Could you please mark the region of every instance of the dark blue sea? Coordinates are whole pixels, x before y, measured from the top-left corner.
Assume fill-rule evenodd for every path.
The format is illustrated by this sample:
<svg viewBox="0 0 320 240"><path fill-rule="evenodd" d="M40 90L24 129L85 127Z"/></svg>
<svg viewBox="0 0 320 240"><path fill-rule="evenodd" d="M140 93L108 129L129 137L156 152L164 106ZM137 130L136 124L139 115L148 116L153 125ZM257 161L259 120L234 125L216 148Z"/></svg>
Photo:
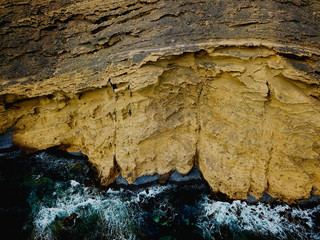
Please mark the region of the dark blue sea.
<svg viewBox="0 0 320 240"><path fill-rule="evenodd" d="M221 194L212 194L208 185L196 172L189 178L184 178L175 173L175 178L171 178L164 184L160 184L155 175L139 179L136 184L126 185L123 179L119 179L108 188L99 186L97 174L84 156L73 155L57 149L50 149L32 154L26 155L11 145L6 146L2 144L0 151L0 170L1 202L0 210L2 235L10 239L123 239L265 239L320 239L320 205L314 202L303 205L290 206L274 202L268 203L241 201L237 200L231 201Z"/></svg>

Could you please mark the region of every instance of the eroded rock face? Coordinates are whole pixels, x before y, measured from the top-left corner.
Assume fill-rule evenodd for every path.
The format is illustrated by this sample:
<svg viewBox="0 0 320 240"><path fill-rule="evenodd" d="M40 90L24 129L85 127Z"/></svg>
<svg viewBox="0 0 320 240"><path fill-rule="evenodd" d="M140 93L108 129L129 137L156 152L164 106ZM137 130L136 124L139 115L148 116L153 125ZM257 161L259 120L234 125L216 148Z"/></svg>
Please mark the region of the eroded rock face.
<svg viewBox="0 0 320 240"><path fill-rule="evenodd" d="M1 81L0 132L14 127L14 143L25 148L44 149L54 146L60 146L71 151L80 151L88 155L90 161L97 166L104 184L109 184L119 173L130 182L143 175L162 174L175 170L186 175L196 163L214 191L220 191L233 198L244 199L249 194L259 198L266 191L279 199L290 202L320 193L320 152L319 25L319 3L315 1L210 1L206 2L188 1L114 1L69 1L63 6L57 1L51 1L46 9L41 8L45 3L34 1L18 4L7 2L1 3L3 20L1 31L3 37ZM24 9L25 16L15 20L11 9ZM30 23L37 34L24 36Z"/></svg>

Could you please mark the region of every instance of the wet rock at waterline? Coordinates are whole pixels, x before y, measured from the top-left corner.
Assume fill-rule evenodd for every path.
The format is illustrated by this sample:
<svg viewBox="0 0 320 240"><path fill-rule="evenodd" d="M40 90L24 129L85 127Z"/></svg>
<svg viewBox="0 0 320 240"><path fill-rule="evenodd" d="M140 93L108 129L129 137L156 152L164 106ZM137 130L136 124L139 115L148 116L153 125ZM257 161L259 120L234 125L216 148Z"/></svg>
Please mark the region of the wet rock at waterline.
<svg viewBox="0 0 320 240"><path fill-rule="evenodd" d="M265 192L282 201L292 203L320 193L320 116L319 109L320 3L316 0L290 0L250 1L222 0L218 1L182 0L107 1L99 0L88 1L80 0L31 0L21 1L3 0L0 4L0 134L12 128L14 144L29 152L58 146L72 152L83 152L98 169L100 179L104 185L110 184L119 174L130 183L143 176L159 174L163 183L168 180L165 175L175 170L184 175L197 165L214 192L221 192L234 199L246 199L249 194L259 200Z"/></svg>
<svg viewBox="0 0 320 240"><path fill-rule="evenodd" d="M195 168L189 176L181 177L183 181L173 181L169 179L166 184L162 184L152 176L143 178L141 184L124 184L123 180L113 183L110 188L100 187L97 180L97 173L93 171L86 158L75 156L57 149L52 149L28 155L21 154L15 157L11 154L13 149L9 148L7 153L0 156L1 189L2 195L0 213L4 232L9 233L12 239L138 239L185 239L186 235L194 239L320 239L320 206L316 205L312 207L298 206L289 206L285 204L270 204L258 202L254 204L244 201L231 201L225 194L213 195L208 185L199 175L199 171ZM180 175L174 172L171 176Z"/></svg>
<svg viewBox="0 0 320 240"><path fill-rule="evenodd" d="M171 171L170 173L162 175L155 174L153 175L147 175L139 177L135 180L133 184L136 185L143 185L145 184L158 182L164 184L168 182L180 182L196 180L201 180L202 178L200 171L197 167L193 167L189 173L183 175L177 171ZM129 185L128 180L127 182L125 178L123 178L121 174L115 179L115 183L119 185Z"/></svg>

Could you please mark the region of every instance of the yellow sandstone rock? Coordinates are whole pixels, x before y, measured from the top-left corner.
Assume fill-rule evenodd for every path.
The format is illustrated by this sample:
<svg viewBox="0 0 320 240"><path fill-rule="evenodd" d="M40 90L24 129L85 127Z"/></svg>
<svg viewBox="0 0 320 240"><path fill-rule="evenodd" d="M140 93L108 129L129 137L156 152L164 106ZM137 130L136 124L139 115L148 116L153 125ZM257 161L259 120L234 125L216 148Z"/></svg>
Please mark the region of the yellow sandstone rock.
<svg viewBox="0 0 320 240"><path fill-rule="evenodd" d="M318 0L271 0L267 1L233 0L206 1L194 0L91 0L42 0L1 0L0 8L0 135L9 129L13 131L14 143L29 152L56 146L72 151L82 151L98 169L103 184L110 184L119 173L130 182L143 175L156 173L165 174L174 169L186 175L194 165L198 166L214 192L220 191L232 198L243 199L249 194L259 198L265 191L288 203L307 198L312 194L320 195L320 4Z"/></svg>
<svg viewBox="0 0 320 240"><path fill-rule="evenodd" d="M176 170L184 174L188 173L194 165L198 164L203 175L214 191L220 191L232 198L243 199L249 194L259 197L266 191L282 200L289 202L309 197L310 193L319 194L320 170L319 162L320 144L320 101L310 94L319 93L317 85L311 84L283 58L268 48L253 48L247 49L230 47L218 49L209 49L148 62L133 73L117 77L114 87L105 87L80 94L68 94L58 92L48 97L41 97L16 103L5 112L7 121L15 121L14 143L27 148L42 149L59 145L71 151L80 151L88 155L91 162L98 168L104 184L108 184L120 173L132 183L135 178L143 175L156 173L163 174ZM1 127L5 129L10 124L5 122Z"/></svg>

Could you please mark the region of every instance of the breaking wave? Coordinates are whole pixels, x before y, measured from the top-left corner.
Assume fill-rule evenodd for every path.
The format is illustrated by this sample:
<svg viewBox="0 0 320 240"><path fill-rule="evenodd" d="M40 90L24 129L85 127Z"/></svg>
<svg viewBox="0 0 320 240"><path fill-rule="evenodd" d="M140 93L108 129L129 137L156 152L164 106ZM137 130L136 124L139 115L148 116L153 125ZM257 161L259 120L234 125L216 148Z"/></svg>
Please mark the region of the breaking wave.
<svg viewBox="0 0 320 240"><path fill-rule="evenodd" d="M119 240L130 239L166 240L181 239L284 239L320 239L320 205L310 208L280 204L248 203L244 201L224 201L212 195L210 188L195 169L190 176L183 176L176 173L172 174L167 185L160 185L155 176L143 177L132 185L128 185L124 179L118 179L118 183L107 189L99 187L87 161L83 156L71 156L55 149L40 152L27 156L23 155L16 150L11 148L0 157L0 183L4 193L2 198L3 206L0 211L5 220L3 229L11 233L12 238L19 239L47 239L115 239Z"/></svg>
<svg viewBox="0 0 320 240"><path fill-rule="evenodd" d="M320 239L319 227L314 223L320 212L320 206L310 209L302 209L285 205L271 206L267 204L259 203L254 205L241 201L226 202L213 200L203 193L200 200L189 205L184 204L183 208L172 202L167 195L178 190L176 185L158 185L150 186L146 189L130 190L123 189L102 191L91 187L85 187L76 181L72 180L66 183L56 183L55 188L52 194L39 202L34 202L32 214L33 220L33 239L66 239L77 236L88 239L157 239L160 235L155 234L149 229L159 224L162 229L176 227L180 224L189 225L197 235L203 239L242 239L246 238L273 239ZM176 236L170 239L179 239L179 235ZM188 216L187 211L191 212L192 217ZM177 221L181 223L173 224Z"/></svg>
<svg viewBox="0 0 320 240"><path fill-rule="evenodd" d="M319 227L315 223L316 218L319 216L320 206L312 209L301 209L297 207L290 207L284 204L283 205L271 206L267 204L261 203L254 205L248 205L246 202L237 200L231 203L211 200L205 196L199 206L203 210L203 214L199 218L198 225L203 231L203 237L210 240L212 235L223 237L226 231L228 236L234 239L240 239L246 233L262 238L281 239L320 239Z"/></svg>
<svg viewBox="0 0 320 240"><path fill-rule="evenodd" d="M123 190L117 191L109 190L104 193L93 188L88 187L84 187L78 182L71 180L68 184L57 183L55 191L48 197L49 201L45 201L37 202L33 208L33 222L34 228L33 239L54 239L58 231L70 231L74 226L75 228L70 232L80 231L82 235L84 230L88 232L81 238L96 239L102 238L111 239L137 239L136 233L141 229L144 222L142 209L138 205L146 199L154 196L167 188L154 186L149 189L148 193L144 190L137 193L129 192L124 193ZM77 225L81 226L75 227Z"/></svg>

